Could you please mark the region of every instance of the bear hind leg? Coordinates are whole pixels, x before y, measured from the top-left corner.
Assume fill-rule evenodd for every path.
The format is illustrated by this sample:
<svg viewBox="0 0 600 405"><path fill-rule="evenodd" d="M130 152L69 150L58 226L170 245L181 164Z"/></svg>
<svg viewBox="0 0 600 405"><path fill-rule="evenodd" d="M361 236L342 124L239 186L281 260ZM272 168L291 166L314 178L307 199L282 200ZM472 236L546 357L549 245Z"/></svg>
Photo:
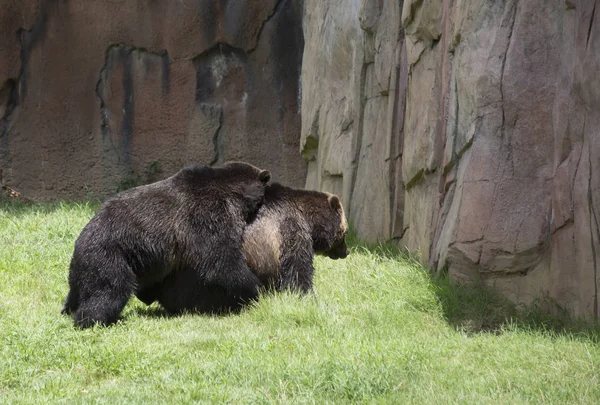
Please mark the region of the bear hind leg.
<svg viewBox="0 0 600 405"><path fill-rule="evenodd" d="M61 309L61 314L70 315L78 309L79 305L78 301L79 301L78 293L75 288L71 288L69 291L62 310Z"/></svg>
<svg viewBox="0 0 600 405"><path fill-rule="evenodd" d="M109 325L117 321L121 312L136 289L136 278L133 272L123 259L118 259L119 264L114 263L109 273L101 275L87 297L80 297L79 306L73 313L73 317L76 325L82 328L90 327L97 323L104 325Z"/></svg>
<svg viewBox="0 0 600 405"><path fill-rule="evenodd" d="M129 299L129 295L122 295L119 297L107 297L102 293L95 295L85 302L76 310L73 316L76 325L82 328L90 327L97 323L107 326L117 321L120 313Z"/></svg>

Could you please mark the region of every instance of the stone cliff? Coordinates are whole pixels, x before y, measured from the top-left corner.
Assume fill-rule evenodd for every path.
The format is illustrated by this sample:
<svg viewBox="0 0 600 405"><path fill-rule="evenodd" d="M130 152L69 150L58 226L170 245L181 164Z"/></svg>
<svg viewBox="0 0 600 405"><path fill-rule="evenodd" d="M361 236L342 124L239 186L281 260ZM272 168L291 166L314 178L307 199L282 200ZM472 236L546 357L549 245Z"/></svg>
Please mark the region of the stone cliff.
<svg viewBox="0 0 600 405"><path fill-rule="evenodd" d="M341 193L359 235L370 240L394 238L398 243L420 253L433 269L447 269L455 278L481 281L498 288L517 301L528 303L545 296L579 316L598 318L598 271L600 252L600 0L554 0L542 2L465 0L347 0L306 0L304 30L306 44L302 74L302 154L309 162L307 186Z"/></svg>
<svg viewBox="0 0 600 405"><path fill-rule="evenodd" d="M269 168L277 179L298 185L305 184L306 164L298 154L300 125L299 78L303 46L302 31L302 2L295 0L181 0L177 1L67 0L3 0L0 15L0 180L28 196L39 199L61 197L76 198L113 193L118 189L164 177L190 162L217 163L226 160L242 159Z"/></svg>

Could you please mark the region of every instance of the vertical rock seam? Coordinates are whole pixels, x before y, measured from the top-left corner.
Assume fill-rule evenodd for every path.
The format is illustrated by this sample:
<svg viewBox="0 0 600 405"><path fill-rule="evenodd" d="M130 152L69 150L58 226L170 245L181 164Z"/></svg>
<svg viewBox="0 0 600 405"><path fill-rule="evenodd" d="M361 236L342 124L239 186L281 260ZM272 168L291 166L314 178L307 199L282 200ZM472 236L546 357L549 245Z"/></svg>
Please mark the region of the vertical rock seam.
<svg viewBox="0 0 600 405"><path fill-rule="evenodd" d="M369 64L363 61L361 67L359 83L359 104L358 121L356 129L356 136L353 147L354 149L354 154L352 162L352 171L351 188L350 193L354 193L357 177L359 167L360 155L362 147L364 118L364 113L366 102L365 92L367 68ZM352 207L352 203L350 200L350 206L346 208L347 212L351 212Z"/></svg>
<svg viewBox="0 0 600 405"><path fill-rule="evenodd" d="M219 105L206 105L201 108L214 109L218 111L219 123L217 128L213 137L214 156L209 165L211 166L220 163L224 160L222 157L223 141L221 136L223 124L223 108Z"/></svg>
<svg viewBox="0 0 600 405"><path fill-rule="evenodd" d="M592 191L592 178L593 174L592 167L592 163L591 148L588 149L589 157L588 199L590 220L590 236L593 264L594 286L594 306L593 311L594 319L598 319L598 283L597 272L598 268L596 247L594 243L595 236L600 242L600 222L597 214L594 208L594 201ZM597 235L594 235L594 224L595 226Z"/></svg>
<svg viewBox="0 0 600 405"><path fill-rule="evenodd" d="M254 52L257 48L261 38L263 31L265 27L278 12L283 5L289 1L287 0L277 0L277 2L273 8L271 13L267 17L261 24L260 28L258 30L255 42L251 48L244 51L248 55Z"/></svg>
<svg viewBox="0 0 600 405"><path fill-rule="evenodd" d="M161 94L168 95L170 86L170 60L167 50L155 52L149 51L145 48L118 43L109 45L106 49L104 63L100 70L98 80L95 87L95 94L100 103L100 129L103 140L110 141L113 151L117 157L117 163L124 163L129 169L131 165L131 140L133 135L135 122L135 88L133 72L134 53L151 55L161 59ZM107 103L105 91L109 81L112 69L118 65L123 65L122 87L124 92L122 109L123 117L120 128L120 133L122 137L122 145L116 147L110 128L110 121L111 115ZM118 151L122 148L123 154Z"/></svg>

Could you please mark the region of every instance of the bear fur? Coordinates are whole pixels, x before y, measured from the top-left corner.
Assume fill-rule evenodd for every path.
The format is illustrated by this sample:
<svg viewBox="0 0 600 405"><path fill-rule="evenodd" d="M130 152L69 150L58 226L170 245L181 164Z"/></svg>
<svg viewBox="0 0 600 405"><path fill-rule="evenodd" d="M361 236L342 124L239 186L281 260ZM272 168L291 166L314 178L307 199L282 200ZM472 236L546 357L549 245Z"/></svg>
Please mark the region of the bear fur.
<svg viewBox="0 0 600 405"><path fill-rule="evenodd" d="M62 312L73 316L75 324L84 328L96 323L109 324L115 322L131 295L135 292L141 300L150 303L153 299L154 289L165 277L175 273L185 275L186 288L179 292L183 295L204 285L212 285L226 296L220 303L235 304L256 298L261 284L257 277L248 269L241 247L243 233L247 222L253 220L264 199L265 188L270 179L269 172L241 162L232 162L216 168L198 165L188 166L169 178L155 183L127 190L107 200L82 231L76 242L69 273L70 290Z"/></svg>
<svg viewBox="0 0 600 405"><path fill-rule="evenodd" d="M313 280L313 260L315 254L325 255L333 259L345 258L348 254L345 238L348 231L348 224L341 201L336 195L322 192L290 188L277 183L273 183L266 188L264 204L260 209L255 220L246 227L244 234L243 249L249 267L267 288L279 291L288 289L305 293L312 290Z"/></svg>

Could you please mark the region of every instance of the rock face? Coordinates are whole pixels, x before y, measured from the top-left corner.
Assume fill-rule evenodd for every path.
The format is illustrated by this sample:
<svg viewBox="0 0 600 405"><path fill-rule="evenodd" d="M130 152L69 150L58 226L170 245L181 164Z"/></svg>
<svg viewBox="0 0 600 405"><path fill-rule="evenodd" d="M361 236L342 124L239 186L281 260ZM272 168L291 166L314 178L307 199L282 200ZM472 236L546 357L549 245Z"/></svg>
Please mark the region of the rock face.
<svg viewBox="0 0 600 405"><path fill-rule="evenodd" d="M46 0L5 0L0 17L0 180L27 196L39 199L62 197L76 198L113 193L118 189L168 176L184 165L193 162L208 164L240 159L268 168L278 180L297 185L305 182L306 164L298 154L300 125L299 82L303 44L301 0L102 1Z"/></svg>
<svg viewBox="0 0 600 405"><path fill-rule="evenodd" d="M404 189L401 164L405 93L407 78L406 52L403 35L399 25L401 10L397 1L367 1L351 0L342 2L332 1L307 0L304 29L305 49L302 73L302 156L309 161L307 187L327 190L340 195L360 236L370 240L403 235L403 207Z"/></svg>
<svg viewBox="0 0 600 405"><path fill-rule="evenodd" d="M351 0L342 3L334 0L306 0L304 30L306 44L302 74L302 156L309 161L307 186L340 193L360 237L372 240L394 238L399 244L419 252L433 269L447 269L456 279L481 280L501 290L516 301L528 303L545 296L579 316L598 318L598 268L600 264L600 0L553 0L543 2L464 0Z"/></svg>

